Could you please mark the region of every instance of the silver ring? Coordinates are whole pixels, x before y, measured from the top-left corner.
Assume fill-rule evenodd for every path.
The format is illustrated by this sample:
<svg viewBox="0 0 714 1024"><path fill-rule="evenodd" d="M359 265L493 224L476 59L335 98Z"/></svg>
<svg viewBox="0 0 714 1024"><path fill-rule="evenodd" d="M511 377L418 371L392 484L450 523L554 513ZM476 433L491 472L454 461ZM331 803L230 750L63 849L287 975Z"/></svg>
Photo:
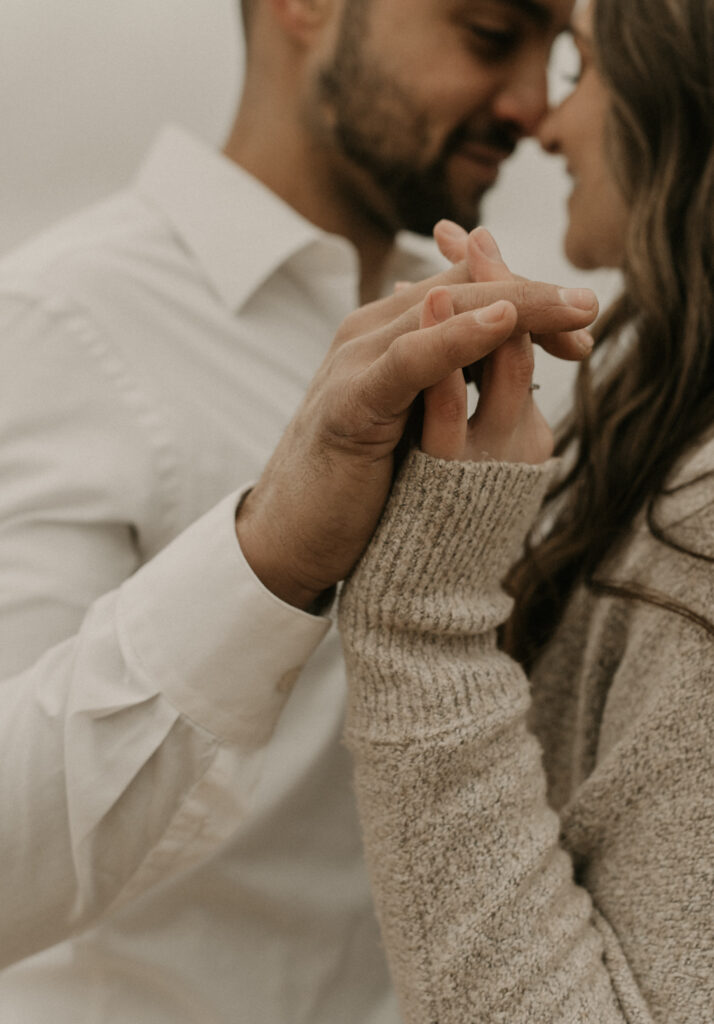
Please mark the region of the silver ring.
<svg viewBox="0 0 714 1024"><path fill-rule="evenodd" d="M529 391L533 392L540 389L540 384L533 382L529 385Z"/></svg>

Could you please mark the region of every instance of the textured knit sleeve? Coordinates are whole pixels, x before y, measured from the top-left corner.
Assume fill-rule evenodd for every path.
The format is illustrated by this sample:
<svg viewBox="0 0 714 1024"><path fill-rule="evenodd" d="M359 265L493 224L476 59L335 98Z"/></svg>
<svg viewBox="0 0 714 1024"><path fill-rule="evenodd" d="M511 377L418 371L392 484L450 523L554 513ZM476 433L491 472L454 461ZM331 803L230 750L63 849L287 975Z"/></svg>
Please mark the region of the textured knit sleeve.
<svg viewBox="0 0 714 1024"><path fill-rule="evenodd" d="M346 739L356 762L356 783L368 860L385 944L406 1024L586 1024L651 1022L644 1002L635 994L627 1011L618 999L588 892L574 883L572 861L559 844L559 817L548 807L540 748L526 727L530 687L519 666L497 649L495 629L509 614L510 602L500 585L541 502L548 480L549 468L495 463L445 463L417 453L407 463L373 542L342 595L340 614L350 685Z"/></svg>

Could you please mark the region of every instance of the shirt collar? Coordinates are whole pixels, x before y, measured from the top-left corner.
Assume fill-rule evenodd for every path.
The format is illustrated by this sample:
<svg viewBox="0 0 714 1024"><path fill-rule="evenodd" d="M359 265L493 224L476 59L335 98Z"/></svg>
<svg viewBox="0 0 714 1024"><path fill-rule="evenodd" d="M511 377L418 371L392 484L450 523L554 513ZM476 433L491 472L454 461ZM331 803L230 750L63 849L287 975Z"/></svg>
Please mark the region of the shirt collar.
<svg viewBox="0 0 714 1024"><path fill-rule="evenodd" d="M278 270L296 254L316 244L329 248L338 261L357 268L353 246L343 238L326 233L307 220L254 177L224 155L179 127L169 126L162 131L138 173L136 187L141 196L163 212L184 244L199 262L213 287L229 308L236 311ZM400 233L390 269L389 288L394 280L417 280L436 272L433 245L408 233Z"/></svg>

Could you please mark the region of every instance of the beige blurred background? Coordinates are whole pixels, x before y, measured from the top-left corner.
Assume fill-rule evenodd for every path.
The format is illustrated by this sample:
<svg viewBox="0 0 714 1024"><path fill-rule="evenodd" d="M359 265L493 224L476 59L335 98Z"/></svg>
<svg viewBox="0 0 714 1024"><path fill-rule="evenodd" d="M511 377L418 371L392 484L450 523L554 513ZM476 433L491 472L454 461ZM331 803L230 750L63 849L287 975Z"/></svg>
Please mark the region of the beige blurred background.
<svg viewBox="0 0 714 1024"><path fill-rule="evenodd" d="M104 196L127 181L160 126L168 121L179 122L213 144L220 145L229 129L240 88L243 53L234 0L4 0L0 5L0 169L0 253L73 210ZM568 181L560 162L545 157L534 142L525 142L502 173L483 210L483 220L494 233L513 270L528 276L570 284L589 284L606 303L618 287L616 274L577 272L566 263L559 248L565 225ZM536 373L541 407L552 420L567 404L573 368L540 354ZM558 67L570 59L565 46L560 47L552 74L554 90L558 88Z"/></svg>

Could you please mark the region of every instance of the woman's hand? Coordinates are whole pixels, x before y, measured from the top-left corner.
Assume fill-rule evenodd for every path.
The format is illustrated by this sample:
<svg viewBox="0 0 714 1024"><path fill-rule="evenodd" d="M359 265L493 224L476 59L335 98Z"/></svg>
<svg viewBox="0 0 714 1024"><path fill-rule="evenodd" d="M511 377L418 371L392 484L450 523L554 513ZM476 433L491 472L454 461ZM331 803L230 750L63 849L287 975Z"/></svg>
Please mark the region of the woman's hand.
<svg viewBox="0 0 714 1024"><path fill-rule="evenodd" d="M424 395L424 420L421 446L426 453L445 459L482 460L488 458L514 462L537 463L547 460L552 453L553 440L550 428L534 402L532 389L533 345L530 334L515 332L504 344L483 360L477 369L479 384L479 401L474 415L468 420L466 385L463 374L455 373L428 389ZM454 225L442 223L435 233L444 254L465 259L473 280L478 282L515 281L490 234L482 227L467 235ZM422 310L423 326L447 322L454 313L449 291L441 289L431 293ZM561 342L555 337L551 342L558 346Z"/></svg>
<svg viewBox="0 0 714 1024"><path fill-rule="evenodd" d="M532 341L546 352L559 359L567 361L579 361L588 356L593 348L593 337L588 329L565 331L557 329L535 330L531 332ZM468 261L470 236L467 231L451 221L442 220L434 227L434 237L442 253L453 265L448 274L455 273L455 279L460 281L464 272L469 273ZM587 296L592 294L589 289L569 289L567 295L574 297L580 294L586 302ZM529 279L511 273L510 280L527 284ZM486 229L478 228L470 234L478 234ZM434 284L441 283L434 277ZM489 234L490 241L495 244Z"/></svg>

